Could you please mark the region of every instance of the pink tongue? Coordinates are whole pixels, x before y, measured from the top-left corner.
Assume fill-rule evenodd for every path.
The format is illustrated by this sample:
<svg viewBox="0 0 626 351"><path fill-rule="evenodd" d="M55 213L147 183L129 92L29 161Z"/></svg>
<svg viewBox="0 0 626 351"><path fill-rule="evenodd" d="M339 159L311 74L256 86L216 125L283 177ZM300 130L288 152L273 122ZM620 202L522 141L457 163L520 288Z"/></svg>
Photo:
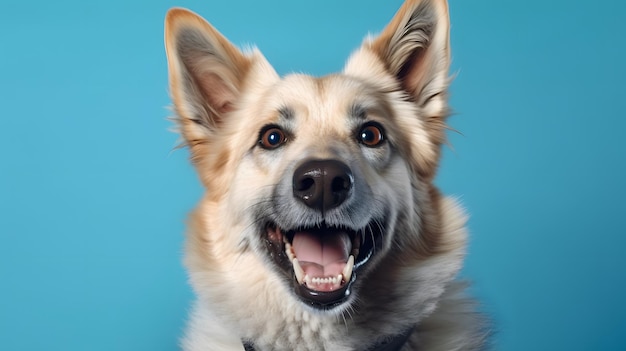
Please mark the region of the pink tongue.
<svg viewBox="0 0 626 351"><path fill-rule="evenodd" d="M292 243L293 251L305 273L312 277L334 277L341 273L347 261L350 248L350 240L348 235L344 232L334 232L326 234L315 234L308 232L297 232L294 236Z"/></svg>

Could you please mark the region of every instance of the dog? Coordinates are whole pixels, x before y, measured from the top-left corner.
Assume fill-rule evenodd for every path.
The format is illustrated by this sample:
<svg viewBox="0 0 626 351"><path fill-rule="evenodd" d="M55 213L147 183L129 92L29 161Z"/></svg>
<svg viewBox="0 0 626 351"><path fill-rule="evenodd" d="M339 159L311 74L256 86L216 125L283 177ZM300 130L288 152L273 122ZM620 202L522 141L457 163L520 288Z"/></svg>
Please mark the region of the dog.
<svg viewBox="0 0 626 351"><path fill-rule="evenodd" d="M464 292L466 284L456 280L466 251L466 215L456 200L441 195L434 181L447 126L450 53L448 5L445 0L407 0L380 34L366 39L349 58L342 72L321 77L293 74L280 77L256 47L242 52L202 18L186 9L174 8L166 14L165 35L170 87L177 126L206 192L188 220L185 262L197 298L181 345L185 351L224 350L482 350L488 346L489 324Z"/></svg>

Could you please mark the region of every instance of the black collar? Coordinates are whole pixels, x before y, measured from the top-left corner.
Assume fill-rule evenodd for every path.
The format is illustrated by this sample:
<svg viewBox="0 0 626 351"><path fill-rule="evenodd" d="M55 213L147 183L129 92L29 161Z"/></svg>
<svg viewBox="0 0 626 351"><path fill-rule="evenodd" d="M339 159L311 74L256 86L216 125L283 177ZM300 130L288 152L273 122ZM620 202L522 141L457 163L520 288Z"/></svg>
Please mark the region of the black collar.
<svg viewBox="0 0 626 351"><path fill-rule="evenodd" d="M395 335L377 343L364 351L400 351L405 344L408 340L412 333L415 327L410 327L401 334ZM245 351L256 351L253 346L252 342L244 342L243 344Z"/></svg>

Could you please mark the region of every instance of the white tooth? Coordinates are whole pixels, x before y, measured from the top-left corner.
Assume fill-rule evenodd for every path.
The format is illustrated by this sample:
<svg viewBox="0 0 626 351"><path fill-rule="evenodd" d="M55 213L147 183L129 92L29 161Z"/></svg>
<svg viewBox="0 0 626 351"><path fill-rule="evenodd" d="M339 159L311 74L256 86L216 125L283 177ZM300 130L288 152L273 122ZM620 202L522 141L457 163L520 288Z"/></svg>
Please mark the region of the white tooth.
<svg viewBox="0 0 626 351"><path fill-rule="evenodd" d="M354 256L352 255L351 254L343 270L343 276L346 282L351 278L352 273L354 265Z"/></svg>
<svg viewBox="0 0 626 351"><path fill-rule="evenodd" d="M285 251L287 254L289 259L290 259L292 262L295 257L293 253L292 247L289 243L285 243Z"/></svg>
<svg viewBox="0 0 626 351"><path fill-rule="evenodd" d="M293 258L292 261L293 268L296 276L296 278L299 284L302 284L304 281L304 276L305 276L304 272L302 268L299 264L298 260L295 258Z"/></svg>
<svg viewBox="0 0 626 351"><path fill-rule="evenodd" d="M337 283L335 284L340 284L342 281L342 276L343 278L342 274L339 274L336 278Z"/></svg>
<svg viewBox="0 0 626 351"><path fill-rule="evenodd" d="M309 286L310 286L312 282L311 283L311 278L306 274L303 279L306 285Z"/></svg>

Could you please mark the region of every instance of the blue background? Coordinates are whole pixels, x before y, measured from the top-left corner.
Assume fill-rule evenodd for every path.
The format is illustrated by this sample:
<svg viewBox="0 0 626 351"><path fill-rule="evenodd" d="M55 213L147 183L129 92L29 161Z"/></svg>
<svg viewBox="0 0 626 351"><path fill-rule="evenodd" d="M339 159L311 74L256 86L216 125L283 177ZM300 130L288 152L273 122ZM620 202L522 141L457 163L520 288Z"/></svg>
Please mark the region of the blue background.
<svg viewBox="0 0 626 351"><path fill-rule="evenodd" d="M318 75L337 71L367 32L382 30L402 1L231 1L1 1L0 24L0 350L176 350L192 296L181 263L184 218L200 196L201 188L183 150L172 151L178 136L169 132L167 70L163 44L163 18L168 7L185 6L199 12L237 44L256 43L280 73L302 71ZM471 247L463 275L475 282L473 290L494 318L499 331L495 339L498 350L622 350L626 349L626 229L624 224L626 189L624 89L626 56L624 2L555 1L451 1L454 82L451 101L456 113L449 123L462 134L450 133L452 148L447 148L437 182L445 192L458 195L470 211Z"/></svg>

